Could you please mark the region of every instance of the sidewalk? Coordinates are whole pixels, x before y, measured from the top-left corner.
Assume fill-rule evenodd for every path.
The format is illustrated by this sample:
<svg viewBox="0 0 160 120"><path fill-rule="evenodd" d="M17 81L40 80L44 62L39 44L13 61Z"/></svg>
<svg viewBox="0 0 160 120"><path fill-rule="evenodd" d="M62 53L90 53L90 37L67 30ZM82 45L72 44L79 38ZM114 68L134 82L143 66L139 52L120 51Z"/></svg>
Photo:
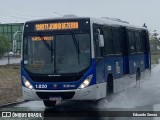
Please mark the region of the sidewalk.
<svg viewBox="0 0 160 120"><path fill-rule="evenodd" d="M11 64L20 63L21 59L22 58L10 57L10 59L9 63ZM0 65L7 65L8 63L8 57L3 57L5 58L1 58L0 61Z"/></svg>

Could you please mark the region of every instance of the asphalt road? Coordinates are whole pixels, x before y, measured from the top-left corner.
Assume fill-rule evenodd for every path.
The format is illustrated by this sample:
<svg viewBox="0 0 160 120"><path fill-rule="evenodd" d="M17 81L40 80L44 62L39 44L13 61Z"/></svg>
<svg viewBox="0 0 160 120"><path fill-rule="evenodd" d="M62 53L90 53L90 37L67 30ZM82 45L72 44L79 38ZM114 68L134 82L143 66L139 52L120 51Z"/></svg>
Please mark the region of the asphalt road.
<svg viewBox="0 0 160 120"><path fill-rule="evenodd" d="M158 66L153 67L152 72L150 77L145 77L141 82L140 86L136 86L128 89L124 91L114 94L108 97L96 102L84 101L68 101L60 103L55 107L51 108L45 108L42 101L33 101L25 102L25 103L10 107L6 108L2 108L1 111L41 111L44 116L45 117L39 118L36 119L38 120L90 120L160 120L160 117L107 117L108 112L112 111L113 112L115 116L120 116L118 115L122 114L122 116L128 115L131 110L131 112L133 111L143 113L143 111L147 111L150 113L154 111L160 111L160 78L159 76L160 72L160 65L156 65ZM80 111L77 116L79 117L72 117L78 112L75 111ZM35 118L24 118L27 120L35 120ZM11 119L19 120L23 118L13 118ZM70 116L66 116L70 111ZM53 118L48 118L49 115L53 116L51 117ZM54 118L53 115L58 115ZM0 119L5 120L7 119L1 118ZM88 112L89 110L94 112ZM87 112L88 116L85 116ZM10 120L11 118L8 118ZM117 111L119 112L114 112ZM97 117L92 117L95 116Z"/></svg>

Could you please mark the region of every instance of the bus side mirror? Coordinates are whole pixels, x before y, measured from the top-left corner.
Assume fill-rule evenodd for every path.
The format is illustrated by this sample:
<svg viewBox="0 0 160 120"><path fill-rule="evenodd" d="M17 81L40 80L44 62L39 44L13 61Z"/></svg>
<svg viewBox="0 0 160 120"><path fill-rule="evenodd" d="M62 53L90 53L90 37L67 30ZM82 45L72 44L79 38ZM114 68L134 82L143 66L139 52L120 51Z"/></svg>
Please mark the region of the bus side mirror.
<svg viewBox="0 0 160 120"><path fill-rule="evenodd" d="M103 35L98 35L98 37L99 47L104 47L104 39Z"/></svg>

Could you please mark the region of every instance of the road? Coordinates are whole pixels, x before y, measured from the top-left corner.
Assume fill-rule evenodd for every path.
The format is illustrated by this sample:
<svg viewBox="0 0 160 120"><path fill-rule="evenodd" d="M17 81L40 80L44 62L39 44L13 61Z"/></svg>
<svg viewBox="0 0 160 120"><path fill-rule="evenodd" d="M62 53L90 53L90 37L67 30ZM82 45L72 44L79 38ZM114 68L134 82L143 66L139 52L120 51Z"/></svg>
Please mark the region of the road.
<svg viewBox="0 0 160 120"><path fill-rule="evenodd" d="M10 64L19 63L20 63L21 58L14 57L10 57L9 62ZM0 65L7 65L8 63L8 57L4 57L0 59Z"/></svg>
<svg viewBox="0 0 160 120"><path fill-rule="evenodd" d="M42 111L45 117L43 118L39 118L36 120L51 120L45 116L49 114L53 114L58 111L74 111L78 110L83 111L83 114L87 110L93 110L94 112L94 116L95 114L99 114L103 113L100 111L160 111L160 81L159 77L160 71L160 65L156 65L158 66L153 67L152 72L150 77L146 77L142 80L140 86L136 86L128 89L126 90L112 95L97 102L92 102L86 101L88 102L80 101L68 101L60 103L55 107L53 108L45 108L42 101L33 101L25 102L25 103L10 107L1 109L1 110L6 111L6 110L11 111L9 110L16 111L14 110L21 111ZM54 117L54 119L52 120L75 120L73 119L80 120L84 119L87 120L137 120L160 120L160 118L158 117L109 117L96 115L99 117L86 117L88 116L82 117L66 117L62 115L61 117ZM35 120L35 118L25 118L26 120L30 120L34 119ZM15 117L15 120L19 119ZM20 119L22 119L23 118L19 118ZM123 113L126 114L128 113Z"/></svg>

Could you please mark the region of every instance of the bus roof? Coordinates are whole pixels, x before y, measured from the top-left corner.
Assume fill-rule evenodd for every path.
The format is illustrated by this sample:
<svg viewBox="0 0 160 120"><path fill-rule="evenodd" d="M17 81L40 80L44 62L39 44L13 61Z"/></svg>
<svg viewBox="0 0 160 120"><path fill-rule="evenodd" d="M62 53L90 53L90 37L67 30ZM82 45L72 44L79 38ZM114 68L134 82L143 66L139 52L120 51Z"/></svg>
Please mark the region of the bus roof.
<svg viewBox="0 0 160 120"><path fill-rule="evenodd" d="M25 23L36 22L42 22L43 20L43 22L47 21L58 20L70 20L83 19L91 19L88 17L58 17L56 18L50 18L40 19L28 21Z"/></svg>
<svg viewBox="0 0 160 120"><path fill-rule="evenodd" d="M115 20L107 19L104 17L105 18L100 18L86 17L59 17L55 18L51 18L41 19L28 21L24 24L28 23L39 22L43 22L41 21L45 22L55 20L74 20L78 19L76 20L85 19L90 19L90 22L93 23L101 25L116 26L121 26L129 28L138 29L142 29L147 30L147 28L145 27L143 27L132 25L124 21L122 21L119 19L118 19L119 21L116 21L116 18Z"/></svg>
<svg viewBox="0 0 160 120"><path fill-rule="evenodd" d="M147 29L146 27L143 27L132 25L124 21L120 21L112 20L104 18L91 18L91 22L97 24L105 25L112 26L121 26L129 28L140 29L148 30Z"/></svg>

